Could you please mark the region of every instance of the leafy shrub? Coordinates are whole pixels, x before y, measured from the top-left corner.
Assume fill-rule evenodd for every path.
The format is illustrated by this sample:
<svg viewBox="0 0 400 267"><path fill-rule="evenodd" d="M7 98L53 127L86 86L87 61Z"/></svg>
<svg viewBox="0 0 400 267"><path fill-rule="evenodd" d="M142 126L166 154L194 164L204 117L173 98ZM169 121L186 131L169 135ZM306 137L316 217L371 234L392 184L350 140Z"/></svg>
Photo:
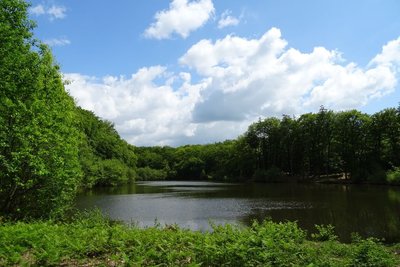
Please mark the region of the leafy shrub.
<svg viewBox="0 0 400 267"><path fill-rule="evenodd" d="M349 265L352 266L382 266L380 267L389 266L395 266L396 262L392 255L381 245L377 239L369 238L365 240L358 240L354 249L353 248L353 253L351 261Z"/></svg>
<svg viewBox="0 0 400 267"><path fill-rule="evenodd" d="M400 167L397 167L393 169L395 170L388 171L386 177L387 182L391 184L400 184Z"/></svg>
<svg viewBox="0 0 400 267"><path fill-rule="evenodd" d="M334 226L330 225L315 225L316 230L317 228L318 233L315 233L311 234L311 236L314 240L319 241L332 241L337 240L338 237L335 235Z"/></svg>

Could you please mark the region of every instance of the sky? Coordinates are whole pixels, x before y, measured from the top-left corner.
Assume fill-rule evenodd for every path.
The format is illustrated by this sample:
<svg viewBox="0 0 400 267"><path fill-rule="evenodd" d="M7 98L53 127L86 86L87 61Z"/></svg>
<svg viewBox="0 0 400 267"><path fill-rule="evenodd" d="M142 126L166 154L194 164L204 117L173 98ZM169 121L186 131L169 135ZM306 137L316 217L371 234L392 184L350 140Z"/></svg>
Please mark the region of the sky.
<svg viewBox="0 0 400 267"><path fill-rule="evenodd" d="M137 146L198 144L211 143L232 139L244 133L249 125L261 118L286 115L297 116L309 112L317 112L321 106L337 111L355 109L371 114L389 107L398 107L400 99L400 0L306 0L300 1L240 0L148 0L144 1L116 0L32 0L28 15L37 22L35 36L50 46L67 82L66 88L80 106L113 123L122 137L130 143Z"/></svg>

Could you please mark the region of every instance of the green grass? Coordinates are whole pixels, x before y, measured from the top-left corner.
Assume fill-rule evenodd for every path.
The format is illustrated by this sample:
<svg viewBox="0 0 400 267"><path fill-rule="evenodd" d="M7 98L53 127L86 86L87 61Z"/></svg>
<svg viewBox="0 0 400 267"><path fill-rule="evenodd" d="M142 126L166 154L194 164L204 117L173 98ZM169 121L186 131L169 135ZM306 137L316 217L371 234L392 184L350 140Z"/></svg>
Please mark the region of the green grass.
<svg viewBox="0 0 400 267"><path fill-rule="evenodd" d="M307 238L307 233L292 222L278 223L268 221L245 228L240 228L230 225L214 227L213 231L204 233L182 229L176 226L160 227L153 227L142 229L111 222L96 213L86 216L81 216L69 222L40 221L27 223L23 222L0 222L0 266L142 266L400 266L400 259L395 253L395 249L386 247L374 239L357 239L351 244L340 243L333 237L332 228L319 227L320 235L315 235L313 240Z"/></svg>

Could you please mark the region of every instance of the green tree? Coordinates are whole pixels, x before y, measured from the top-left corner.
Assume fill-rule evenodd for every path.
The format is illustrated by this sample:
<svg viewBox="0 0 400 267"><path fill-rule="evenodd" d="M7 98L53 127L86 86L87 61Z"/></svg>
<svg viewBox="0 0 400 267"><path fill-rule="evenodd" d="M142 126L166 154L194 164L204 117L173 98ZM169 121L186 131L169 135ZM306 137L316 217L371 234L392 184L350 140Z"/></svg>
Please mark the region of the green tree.
<svg viewBox="0 0 400 267"><path fill-rule="evenodd" d="M344 111L337 114L335 129L335 137L337 146L337 150L341 158L341 167L346 177L349 172L350 178L354 180L359 181L366 179L365 169L367 160L368 149L367 145L369 137L369 133L368 133L370 122L370 117L366 114L364 114L356 110L352 110L348 111Z"/></svg>
<svg viewBox="0 0 400 267"><path fill-rule="evenodd" d="M302 152L300 155L296 152L300 151L297 148L299 142L298 125L297 121L293 118L292 118L284 114L280 124L280 130L281 142L280 146L281 156L281 164L280 162L281 169L290 174L294 174L297 168L296 163L301 156Z"/></svg>
<svg viewBox="0 0 400 267"><path fill-rule="evenodd" d="M400 153L400 116L399 111L394 108L388 108L376 113L372 117L372 124L371 129L374 134L374 149L378 156L379 154L379 159L389 165L385 167L391 167L400 165L400 161L399 157Z"/></svg>
<svg viewBox="0 0 400 267"><path fill-rule="evenodd" d="M301 139L301 144L303 153L301 165L301 173L306 177L319 173L319 168L318 170L319 162L319 158L318 143L319 143L316 124L317 118L316 120L317 114L307 113L309 114L302 114L298 120L299 128Z"/></svg>
<svg viewBox="0 0 400 267"><path fill-rule="evenodd" d="M78 107L76 110L79 129L83 134L79 151L79 159L84 175L81 186L88 188L98 185L112 185L123 184L136 178L136 164L137 158L134 152L134 147L130 145L119 136L112 123L101 119L92 112Z"/></svg>
<svg viewBox="0 0 400 267"><path fill-rule="evenodd" d="M248 130L245 135L245 139L246 139L249 145L254 151L257 158L258 164L257 164L259 169L267 169L278 164L280 155L279 150L280 139L281 137L279 132L280 126L280 120L276 118L266 118L250 125Z"/></svg>
<svg viewBox="0 0 400 267"><path fill-rule="evenodd" d="M240 136L235 141L233 145L232 153L230 162L231 166L230 170L232 171L235 176L241 180L245 180L253 176L254 171L257 165L257 160L256 156L253 152L252 149L246 140L246 136Z"/></svg>
<svg viewBox="0 0 400 267"><path fill-rule="evenodd" d="M15 218L30 217L46 217L63 213L71 205L81 175L78 157L78 140L79 133L74 124L75 118L74 103L71 97L66 93L58 67L54 63L51 53L46 46L33 39L32 32L34 25L27 17L27 5L24 1L14 0L0 0L0 177L0 215L10 216Z"/></svg>
<svg viewBox="0 0 400 267"><path fill-rule="evenodd" d="M332 169L335 169L334 155L332 145L333 147L334 134L333 136L335 117L333 111L330 111L321 106L316 118L316 129L317 150L319 151L318 156L318 168L320 171L320 173L328 174L331 173Z"/></svg>

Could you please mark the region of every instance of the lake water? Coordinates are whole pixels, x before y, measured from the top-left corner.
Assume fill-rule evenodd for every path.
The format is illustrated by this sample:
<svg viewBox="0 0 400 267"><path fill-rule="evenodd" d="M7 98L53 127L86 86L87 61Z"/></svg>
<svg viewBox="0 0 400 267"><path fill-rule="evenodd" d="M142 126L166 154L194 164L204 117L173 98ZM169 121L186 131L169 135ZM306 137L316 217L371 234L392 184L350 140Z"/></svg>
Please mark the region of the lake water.
<svg viewBox="0 0 400 267"><path fill-rule="evenodd" d="M171 181L161 182L139 182L134 184L111 188L100 188L86 192L78 196L76 204L79 209L90 209L97 207L113 219L121 220L128 223L135 223L142 227L154 226L156 222L162 225L175 223L183 227L198 230L211 230L210 222L218 224L231 223L242 225L249 225L254 219L261 220L268 218L277 221L297 221L300 227L311 232L315 231L314 224L331 224L335 226L336 232L342 241L349 241L352 232L357 232L365 237L370 236L385 238L386 242L400 242L400 187L352 185L296 184L234 184L205 182Z"/></svg>

